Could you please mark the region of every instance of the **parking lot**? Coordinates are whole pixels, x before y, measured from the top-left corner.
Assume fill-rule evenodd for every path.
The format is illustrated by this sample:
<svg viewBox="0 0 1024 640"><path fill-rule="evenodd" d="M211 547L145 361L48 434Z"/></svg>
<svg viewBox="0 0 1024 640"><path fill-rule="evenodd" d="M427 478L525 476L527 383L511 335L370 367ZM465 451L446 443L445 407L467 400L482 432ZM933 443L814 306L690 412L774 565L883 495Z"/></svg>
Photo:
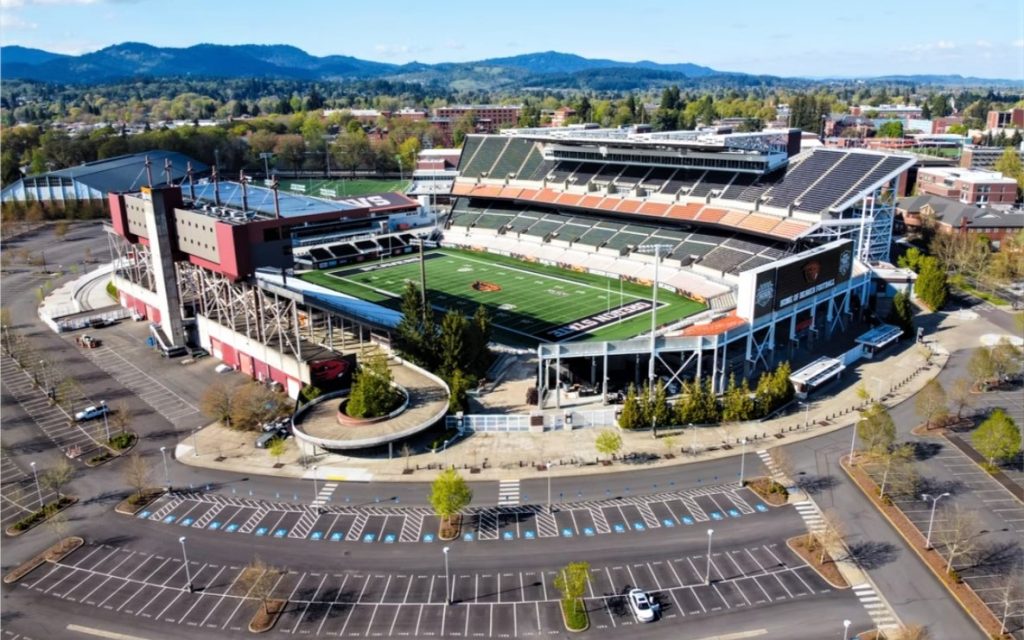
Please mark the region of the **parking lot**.
<svg viewBox="0 0 1024 640"><path fill-rule="evenodd" d="M39 509L42 505L39 499L39 494L30 471L26 471L17 466L4 449L0 449L0 477L2 481L0 488L0 498L2 498L2 508L0 508L0 525L6 527L25 516ZM43 504L52 501L56 496L54 492L40 485Z"/></svg>
<svg viewBox="0 0 1024 640"><path fill-rule="evenodd" d="M278 577L273 596L288 599L288 606L275 627L277 632L303 635L401 637L527 637L547 635L563 628L551 570L472 573L460 571L455 558L448 583L444 571L407 573L288 571ZM192 562L188 569L197 592L189 593L184 565L180 558L148 554L105 545L86 545L57 564L42 566L19 583L26 588L79 605L196 629L239 632L245 628L259 604L239 582L242 566ZM783 545L770 543L759 546L727 548L711 553L711 586L705 585L706 556L674 557L640 563L592 566L586 601L592 624L597 629L624 627L635 623L622 595L632 587L647 589L661 606L661 616L665 621L708 616L731 610L760 607L797 599L816 598L833 590ZM447 588L452 595L453 606L444 606Z"/></svg>
<svg viewBox="0 0 1024 640"><path fill-rule="evenodd" d="M983 533L980 539L981 547L995 549L995 553L975 557L963 556L954 564L954 568L999 618L1003 613L1006 581L1015 552L1019 555L1021 534L1024 534L1024 506L961 451L952 446L944 446L939 453L927 461L943 471L942 476L951 479L951 496L937 508L932 529L932 544L945 556L941 541L943 533L948 527L947 522L948 509L954 502L967 511L977 513L979 518L977 526ZM931 503L922 500L905 499L894 501L924 536L927 532L931 513ZM1019 605L1011 605L1007 628L1015 631L1014 638L1024 638L1024 612Z"/></svg>
<svg viewBox="0 0 1024 640"><path fill-rule="evenodd" d="M0 374L5 388L32 420L55 445L60 450L66 453L71 452L87 458L100 446L93 434L86 428L94 425L76 424L62 408L52 403L42 390L36 387L30 374L19 368L12 358L0 355ZM75 406L81 406L91 402L83 397Z"/></svg>
<svg viewBox="0 0 1024 640"><path fill-rule="evenodd" d="M174 492L166 495L139 513L137 517L170 525L273 538L296 538L316 541L382 543L434 542L439 520L429 508L376 505L319 504L314 508L309 504L261 501L247 497L198 492ZM471 507L465 510L463 541L532 540L542 538L568 538L643 531L735 519L767 512L768 508L749 490L718 486L641 496L588 501L564 505L549 512L546 506L524 505L501 507Z"/></svg>

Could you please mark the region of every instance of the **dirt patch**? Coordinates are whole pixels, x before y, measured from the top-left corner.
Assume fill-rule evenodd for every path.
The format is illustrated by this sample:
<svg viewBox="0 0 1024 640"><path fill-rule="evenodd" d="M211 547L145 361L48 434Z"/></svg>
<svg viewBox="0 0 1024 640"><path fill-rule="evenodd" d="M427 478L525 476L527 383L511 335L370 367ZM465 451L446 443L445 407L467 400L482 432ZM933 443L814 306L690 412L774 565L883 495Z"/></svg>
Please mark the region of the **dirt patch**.
<svg viewBox="0 0 1024 640"><path fill-rule="evenodd" d="M458 515L448 519L442 518L440 522L438 536L441 541L451 541L456 539L460 536L462 523L462 516Z"/></svg>
<svg viewBox="0 0 1024 640"><path fill-rule="evenodd" d="M471 288L477 291L484 292L497 292L502 290L501 286L497 284L489 282L477 280L471 286Z"/></svg>
<svg viewBox="0 0 1024 640"><path fill-rule="evenodd" d="M802 535L787 539L787 546L803 559L827 582L834 587L840 589L849 588L849 584L842 575L835 561L827 551L822 558L821 543L812 535Z"/></svg>
<svg viewBox="0 0 1024 640"><path fill-rule="evenodd" d="M164 493L164 489L150 489L140 495L134 494L123 500L115 507L115 512L125 515L134 515L140 511L159 497Z"/></svg>
<svg viewBox="0 0 1024 640"><path fill-rule="evenodd" d="M258 607L249 623L248 628L251 633L263 633L272 629L280 615L284 610L287 604L287 600L283 599L270 599Z"/></svg>
<svg viewBox="0 0 1024 640"><path fill-rule="evenodd" d="M81 537L71 537L64 539L48 548L14 569L4 576L3 580L4 584L11 584L18 581L46 562L57 562L85 543Z"/></svg>
<svg viewBox="0 0 1024 640"><path fill-rule="evenodd" d="M746 486L759 496L763 501L772 506L780 506L786 504L788 500L788 491L784 486L770 478L766 477L757 477L747 482Z"/></svg>
<svg viewBox="0 0 1024 640"><path fill-rule="evenodd" d="M841 462L841 466L875 507L901 536L981 629L990 637L998 637L1000 622L993 613L967 584L959 582L945 571L946 561L937 551L925 549L925 537L901 510L895 506L884 502L878 496L878 486L860 466L850 467L845 457Z"/></svg>

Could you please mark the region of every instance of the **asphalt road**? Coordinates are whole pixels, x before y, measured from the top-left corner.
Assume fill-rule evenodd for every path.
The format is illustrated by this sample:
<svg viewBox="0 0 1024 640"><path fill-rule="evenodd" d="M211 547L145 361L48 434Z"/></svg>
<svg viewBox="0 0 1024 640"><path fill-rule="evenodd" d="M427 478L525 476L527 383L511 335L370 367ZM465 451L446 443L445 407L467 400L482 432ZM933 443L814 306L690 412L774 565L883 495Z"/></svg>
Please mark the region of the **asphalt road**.
<svg viewBox="0 0 1024 640"><path fill-rule="evenodd" d="M785 538L807 531L793 507L730 516L724 507L721 521L683 521L695 513L662 499L663 514L645 496L702 489L737 481L739 460L734 458L689 465L552 481L553 502L596 503L610 530L590 537L567 504L555 514L557 535L527 538L517 515L515 538L506 540L510 519L485 526L475 523L476 539L452 544L452 570L474 582L473 594L459 590L462 630L450 625L433 587L424 590L422 574L437 580L444 568L439 544L423 542L424 522L417 542L371 544L331 540L325 524L325 540L273 535L280 526L266 524L269 535L242 537L196 525L205 511L184 527L179 512L172 523L111 515L111 506L125 494L119 461L77 474L71 490L85 499L70 511L72 529L90 543L58 566L37 570L19 586L2 588L4 629L39 637L85 637L66 626L78 624L146 638L229 637L244 613L222 611L232 586L223 580L257 555L289 570L296 589L313 594L299 600L308 611L291 610L280 631L302 634L321 615L326 629L344 615L359 623L345 635L416 634L409 617L434 625L440 608L444 635L503 635L511 612L515 632L529 600L548 635L562 635L548 600L528 588L571 559L588 560L605 575L590 600L595 628L587 635L607 638L626 632L635 637L703 638L748 630L769 637L806 638L841 637L841 620L854 620L854 631L872 627L862 602L874 596L824 588L784 549ZM144 435L139 447L159 478L162 470L159 446L172 447L189 430L192 416L158 394L145 397L152 377L183 399L197 398L206 377L194 375L205 363L171 372L170 365L140 347L132 324L103 330L120 350L136 349L127 360L137 371L104 354L69 356L67 341L45 330L35 317L32 291L43 279L29 269L4 274L4 304L10 307L15 324L30 332L45 353L82 381L88 397L128 401L135 416L134 429ZM863 498L836 471L836 459L848 449L849 430L792 445L792 457L822 505L842 509L855 553L905 622L929 622L935 638L974 638L980 634ZM234 499L289 502L303 492L312 498L311 482L274 478L244 477L171 463L171 484ZM50 441L4 390L4 485L9 470L21 485L31 459L43 468L57 460ZM336 489L324 505L327 511L395 503L402 508L425 504L426 485L369 483ZM662 592L665 618L650 626L630 625L611 596L632 583ZM99 230L75 227L60 252L65 262L78 259L87 245L98 258L107 244L95 241ZM182 570L170 572L180 554L179 535L187 535L189 558L197 579L210 578L208 590L192 596L181 589ZM48 545L45 529L4 543L4 568ZM531 469L515 488L520 504L544 504L547 496L547 478ZM98 606L94 597L119 582L130 582L146 602ZM478 600L477 581L512 580L511 603ZM720 583L711 590L698 584L710 525L716 529L712 558ZM110 564L125 556L146 558L147 579L117 573ZM493 506L500 498L497 483L474 483L477 506ZM747 451L747 476L764 472L758 457ZM651 526L636 501L642 496L660 526ZM196 614L207 607L220 626L210 629ZM24 243L42 248L53 242L45 233ZM393 602L402 583L417 599ZM616 509L626 530L618 535L612 530ZM499 532L495 541L480 540L482 530ZM352 603L348 581L362 586ZM595 530L599 528L593 505L586 507ZM764 563L774 553L778 577ZM563 537L568 512L573 536ZM81 602L84 589L99 589ZM109 574L97 573L101 561Z"/></svg>

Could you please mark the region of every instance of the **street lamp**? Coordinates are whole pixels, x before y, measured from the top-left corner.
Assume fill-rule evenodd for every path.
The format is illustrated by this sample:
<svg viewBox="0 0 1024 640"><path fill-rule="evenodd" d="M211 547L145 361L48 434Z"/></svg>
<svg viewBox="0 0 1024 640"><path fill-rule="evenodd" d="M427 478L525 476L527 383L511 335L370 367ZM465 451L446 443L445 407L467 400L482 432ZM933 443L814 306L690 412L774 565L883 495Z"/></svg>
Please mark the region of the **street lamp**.
<svg viewBox="0 0 1024 640"><path fill-rule="evenodd" d="M843 640L848 640L848 634L849 628L851 624L851 620L845 619L843 621L844 633Z"/></svg>
<svg viewBox="0 0 1024 640"><path fill-rule="evenodd" d="M319 514L320 510L319 508L319 504L317 504L318 495L317 476L317 465L313 465L312 468L313 475L314 499L313 501L316 512Z"/></svg>
<svg viewBox="0 0 1024 640"><path fill-rule="evenodd" d="M654 284L652 290L651 326L650 341L649 382L649 396L648 400L652 407L651 415L652 419L652 434L656 439L656 412L653 407L655 388L656 328L657 293L659 286L659 266L663 250L669 251L675 245L667 244L647 244L636 247L636 252L647 254L654 253Z"/></svg>
<svg viewBox="0 0 1024 640"><path fill-rule="evenodd" d="M748 438L744 437L741 442L741 461L739 481L739 486L742 487L744 486L745 458L745 448L747 443L747 439Z"/></svg>
<svg viewBox="0 0 1024 640"><path fill-rule="evenodd" d="M164 445L159 448L162 458L163 465L165 477L165 486L169 491L170 489L169 470L166 455L166 448Z"/></svg>
<svg viewBox="0 0 1024 640"><path fill-rule="evenodd" d="M552 500L551 481L551 469L554 464L551 460L546 463L547 479L547 496L548 514L553 512Z"/></svg>
<svg viewBox="0 0 1024 640"><path fill-rule="evenodd" d="M110 435L108 417L107 412L105 409L102 415L104 423L105 433L106 438L109 445L111 439ZM101 403L105 405L105 400Z"/></svg>
<svg viewBox="0 0 1024 640"><path fill-rule="evenodd" d="M713 529L710 528L707 530L708 540L707 561L706 566L706 574L705 585L710 586L711 582L710 578L711 562L711 546L713 533Z"/></svg>
<svg viewBox="0 0 1024 640"><path fill-rule="evenodd" d="M273 157L274 153L264 152L260 152L259 157L264 161L265 173L265 178L269 178L269 167L268 160Z"/></svg>
<svg viewBox="0 0 1024 640"><path fill-rule="evenodd" d="M805 431L809 426L809 414L810 402L806 401L802 402L805 416L804 425Z"/></svg>
<svg viewBox="0 0 1024 640"><path fill-rule="evenodd" d="M43 507L43 501L37 473L36 464L38 464L34 461L30 461L30 466L32 470L39 503L41 510Z"/></svg>
<svg viewBox="0 0 1024 640"><path fill-rule="evenodd" d="M181 536L179 540L182 550L182 554L186 576L187 585L190 593L194 592L194 588L189 567L189 563L185 546L186 538L185 536Z"/></svg>
<svg viewBox="0 0 1024 640"><path fill-rule="evenodd" d="M449 555L450 547L445 545L442 549L444 557L445 571L446 601L446 606L451 605L452 603L449 572Z"/></svg>
<svg viewBox="0 0 1024 640"><path fill-rule="evenodd" d="M852 427L852 433L850 449L849 458L849 462L852 467L854 464L855 448L857 436L857 429L858 425L856 421Z"/></svg>
<svg viewBox="0 0 1024 640"><path fill-rule="evenodd" d="M928 494L922 494L922 498L923 500L932 502L931 510L926 538L926 549L932 549L930 539L932 532L936 507L939 500L950 495L948 491L933 498Z"/></svg>
<svg viewBox="0 0 1024 640"><path fill-rule="evenodd" d="M198 457L198 449L197 436L199 429L197 428L192 432L193 448L193 457Z"/></svg>

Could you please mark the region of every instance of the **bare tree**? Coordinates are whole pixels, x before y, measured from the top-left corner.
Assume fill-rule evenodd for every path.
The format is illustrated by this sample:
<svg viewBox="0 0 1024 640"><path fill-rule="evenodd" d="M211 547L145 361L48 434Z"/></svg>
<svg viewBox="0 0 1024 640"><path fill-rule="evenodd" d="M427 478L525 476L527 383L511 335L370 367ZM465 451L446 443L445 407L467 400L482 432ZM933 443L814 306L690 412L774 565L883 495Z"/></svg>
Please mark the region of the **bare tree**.
<svg viewBox="0 0 1024 640"><path fill-rule="evenodd" d="M151 471L151 466L136 451L129 455L128 460L124 468L123 473L124 479L127 485L134 490L134 496L141 499L150 483Z"/></svg>
<svg viewBox="0 0 1024 640"><path fill-rule="evenodd" d="M965 511L955 505L952 509L947 509L936 533L936 537L944 548L947 559L946 573L950 572L956 559L972 552L977 548L980 531L977 524L979 520L978 513Z"/></svg>
<svg viewBox="0 0 1024 640"><path fill-rule="evenodd" d="M971 393L971 388L972 384L969 379L961 377L954 382L949 392L949 398L956 409L956 414L957 420L962 419L964 410L973 406L974 399Z"/></svg>
<svg viewBox="0 0 1024 640"><path fill-rule="evenodd" d="M260 424L285 415L289 409L289 403L286 395L254 383L250 383L237 388L232 395L230 411L230 426L235 429L244 430L253 430L258 429Z"/></svg>
<svg viewBox="0 0 1024 640"><path fill-rule="evenodd" d="M208 388L200 400L200 410L209 417L220 422L225 426L231 426L231 421L233 398L232 390L222 383L215 383Z"/></svg>
<svg viewBox="0 0 1024 640"><path fill-rule="evenodd" d="M120 432L125 432L131 423L133 416L130 408L126 400L120 400L115 407L113 411L108 418L110 425Z"/></svg>
<svg viewBox="0 0 1024 640"><path fill-rule="evenodd" d="M45 472L42 477L42 484L55 492L59 499L63 496L62 492L65 486L69 483L73 476L75 471L73 466L67 459L62 457L56 464Z"/></svg>
<svg viewBox="0 0 1024 640"><path fill-rule="evenodd" d="M915 398L915 412L924 422L926 430L931 428L933 421L942 421L948 412L946 392L937 378L933 378L919 391Z"/></svg>
<svg viewBox="0 0 1024 640"><path fill-rule="evenodd" d="M1007 618L1024 615L1024 565L1019 563L1002 578L1002 583L999 588L999 599L995 608L1001 620L1000 637L1007 631Z"/></svg>
<svg viewBox="0 0 1024 640"><path fill-rule="evenodd" d="M772 448L770 452L771 457L775 464L776 468L787 480L792 481L795 476L795 466L789 454L781 447Z"/></svg>
<svg viewBox="0 0 1024 640"><path fill-rule="evenodd" d="M879 455L879 460L883 467L883 473L879 488L879 498L885 498L887 486L893 495L905 495L914 493L919 478L913 461L914 455L913 445L903 444L887 450Z"/></svg>
<svg viewBox="0 0 1024 640"><path fill-rule="evenodd" d="M282 570L267 563L257 556L246 566L238 580L239 586L245 590L246 597L260 600L265 614L270 616L269 602L273 595L274 590L283 572Z"/></svg>
<svg viewBox="0 0 1024 640"><path fill-rule="evenodd" d="M73 413L74 403L78 398L82 397L81 388L77 381L72 378L64 378L56 386L56 403L68 413Z"/></svg>
<svg viewBox="0 0 1024 640"><path fill-rule="evenodd" d="M60 542L66 537L70 527L67 517L63 511L52 514L45 522L46 529L55 537L55 544Z"/></svg>
<svg viewBox="0 0 1024 640"><path fill-rule="evenodd" d="M845 537L845 530L837 512L831 508L822 512L822 524L823 528L815 534L821 546L819 564L823 564L829 548L842 548Z"/></svg>

